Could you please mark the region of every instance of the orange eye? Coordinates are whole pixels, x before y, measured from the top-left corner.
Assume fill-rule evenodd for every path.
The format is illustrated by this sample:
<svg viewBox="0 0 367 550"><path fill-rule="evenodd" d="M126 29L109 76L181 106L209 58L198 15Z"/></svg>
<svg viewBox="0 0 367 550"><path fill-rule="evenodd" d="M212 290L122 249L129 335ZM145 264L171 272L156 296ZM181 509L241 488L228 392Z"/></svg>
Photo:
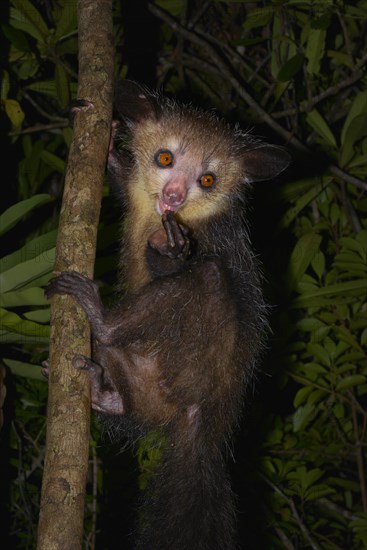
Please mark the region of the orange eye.
<svg viewBox="0 0 367 550"><path fill-rule="evenodd" d="M208 174L204 174L201 176L199 181L201 186L208 189L214 186L216 182L216 178L214 174L210 173L206 173Z"/></svg>
<svg viewBox="0 0 367 550"><path fill-rule="evenodd" d="M163 168L171 166L173 163L173 154L168 150L161 150L156 153L155 158L157 165Z"/></svg>

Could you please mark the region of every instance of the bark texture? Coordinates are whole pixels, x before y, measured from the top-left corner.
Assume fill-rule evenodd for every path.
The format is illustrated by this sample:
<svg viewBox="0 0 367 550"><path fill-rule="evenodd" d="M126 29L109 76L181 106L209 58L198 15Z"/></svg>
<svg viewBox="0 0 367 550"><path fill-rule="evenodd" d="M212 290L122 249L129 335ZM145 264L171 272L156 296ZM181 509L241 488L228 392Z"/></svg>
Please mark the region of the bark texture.
<svg viewBox="0 0 367 550"><path fill-rule="evenodd" d="M88 462L90 406L90 391L86 373L73 369L71 362L75 354L90 355L90 338L89 325L83 312L72 298L58 296L53 299L52 308L50 354L47 441L38 533L38 550L78 550L82 545L85 490ZM104 172L110 136L113 96L113 53L112 0L78 0L79 67L78 98L89 100L93 104L88 109L78 112L75 118L73 140L70 148L60 220L55 271L75 270L92 278Z"/></svg>

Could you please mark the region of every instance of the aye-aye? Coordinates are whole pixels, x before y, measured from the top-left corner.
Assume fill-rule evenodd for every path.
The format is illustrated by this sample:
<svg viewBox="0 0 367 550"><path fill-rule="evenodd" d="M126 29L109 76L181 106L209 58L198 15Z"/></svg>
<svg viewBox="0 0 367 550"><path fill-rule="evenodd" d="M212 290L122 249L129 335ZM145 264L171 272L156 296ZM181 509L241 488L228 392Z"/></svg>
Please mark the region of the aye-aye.
<svg viewBox="0 0 367 550"><path fill-rule="evenodd" d="M72 295L88 315L94 342L93 359L78 355L74 360L74 367L87 370L90 376L92 405L94 410L121 418L121 426L135 426L140 434L153 430L160 432L166 443L161 462L150 483L136 547L149 550L228 550L235 547L235 518L232 494L224 464L224 456L233 427L239 417L244 390L253 373L262 345L266 324L266 311L244 217L246 204L243 198L251 182L272 179L287 167L290 157L282 148L261 143L210 114L148 92L133 82L124 81L117 91L116 107L121 119L119 126L114 122L108 164L110 179L122 197L127 217L121 250L121 285L124 290L122 298L110 310L103 306L96 283L75 272L64 272L50 282L46 290L48 298L56 293Z"/></svg>

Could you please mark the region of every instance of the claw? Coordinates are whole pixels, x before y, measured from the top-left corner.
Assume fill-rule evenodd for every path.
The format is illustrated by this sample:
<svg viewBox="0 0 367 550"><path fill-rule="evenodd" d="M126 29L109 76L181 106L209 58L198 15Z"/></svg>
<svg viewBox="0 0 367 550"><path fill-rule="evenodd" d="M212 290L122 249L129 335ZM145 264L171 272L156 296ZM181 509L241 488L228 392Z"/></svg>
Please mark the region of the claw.
<svg viewBox="0 0 367 550"><path fill-rule="evenodd" d="M81 355L75 355L72 361L72 365L75 369L79 369L84 370L82 369L88 370L88 359L85 357Z"/></svg>
<svg viewBox="0 0 367 550"><path fill-rule="evenodd" d="M70 124L73 126L74 120L77 113L81 111L86 111L90 109L90 108L94 108L94 105L90 100L86 99L76 99L72 101L71 102L69 106L68 112Z"/></svg>
<svg viewBox="0 0 367 550"><path fill-rule="evenodd" d="M41 372L44 377L48 379L49 375L49 359L42 361L42 365Z"/></svg>

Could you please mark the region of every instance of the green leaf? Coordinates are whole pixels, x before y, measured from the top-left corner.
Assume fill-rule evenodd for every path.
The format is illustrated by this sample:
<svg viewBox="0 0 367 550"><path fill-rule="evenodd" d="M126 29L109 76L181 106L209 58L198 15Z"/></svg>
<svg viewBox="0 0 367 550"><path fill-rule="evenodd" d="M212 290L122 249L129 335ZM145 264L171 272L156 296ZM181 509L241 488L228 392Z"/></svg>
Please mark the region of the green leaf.
<svg viewBox="0 0 367 550"><path fill-rule="evenodd" d="M37 72L39 69L40 65L39 61L35 58L28 57L25 61L22 62L20 66L18 71L18 75L21 80L27 80L35 76Z"/></svg>
<svg viewBox="0 0 367 550"><path fill-rule="evenodd" d="M307 470L305 466L300 466L294 471L289 472L287 477L291 484L293 489L297 491L301 495L299 496L305 497L307 492L315 483L319 479L323 476L323 472L320 468L315 468L311 470Z"/></svg>
<svg viewBox="0 0 367 550"><path fill-rule="evenodd" d="M47 203L52 201L52 197L47 194L39 194L41 195L36 195L28 199L21 201L7 209L4 213L0 215L0 235L4 234L4 233L10 229L27 214L39 206Z"/></svg>
<svg viewBox="0 0 367 550"><path fill-rule="evenodd" d="M308 73L312 75L320 73L320 64L325 52L325 47L326 31L322 29L317 29L311 28L309 32L305 54L308 61L306 67Z"/></svg>
<svg viewBox="0 0 367 550"><path fill-rule="evenodd" d="M312 232L304 235L300 238L293 250L289 263L287 276L288 288L291 292L296 287L309 265L315 255L319 250L322 238L317 234Z"/></svg>
<svg viewBox="0 0 367 550"><path fill-rule="evenodd" d="M296 73L301 70L304 60L304 56L301 54L296 54L285 63L280 70L278 74L278 80L285 82L291 80Z"/></svg>
<svg viewBox="0 0 367 550"><path fill-rule="evenodd" d="M338 383L336 387L336 391L353 387L363 384L366 382L366 376L365 376L357 374L354 375L348 376L344 378Z"/></svg>
<svg viewBox="0 0 367 550"><path fill-rule="evenodd" d="M338 420L340 420L344 418L345 414L345 407L343 403L339 402L338 402L332 407L333 413Z"/></svg>
<svg viewBox="0 0 367 550"><path fill-rule="evenodd" d="M317 468L315 468L308 471L307 472L305 476L305 480L304 487L307 488L311 486L317 481L324 475L324 473L321 469Z"/></svg>
<svg viewBox="0 0 367 550"><path fill-rule="evenodd" d="M6 358L1 359L5 364L11 371L14 375L39 380L46 382L46 378L42 375L40 366L32 364L14 360Z"/></svg>
<svg viewBox="0 0 367 550"><path fill-rule="evenodd" d="M64 174L65 168L65 161L61 159L56 155L46 150L42 150L41 157L43 161L55 170L62 174Z"/></svg>
<svg viewBox="0 0 367 550"><path fill-rule="evenodd" d="M278 81L275 86L272 106L276 105L285 92L289 86L289 81L285 82ZM270 112L272 109L272 107L270 107Z"/></svg>
<svg viewBox="0 0 367 550"><path fill-rule="evenodd" d="M20 128L24 120L25 115L20 105L16 100L10 99L5 99L2 104L5 111L12 124L12 128L16 130Z"/></svg>
<svg viewBox="0 0 367 550"><path fill-rule="evenodd" d="M269 445L273 445L273 446L278 444L282 441L284 433L282 429L276 428L275 427L272 431L267 434L267 444Z"/></svg>
<svg viewBox="0 0 367 550"><path fill-rule="evenodd" d="M351 59L351 58L346 52L340 51L336 51L329 49L327 51L327 56L332 59L335 63L336 65L345 66L352 70L353 69L353 65Z"/></svg>
<svg viewBox="0 0 367 550"><path fill-rule="evenodd" d="M0 295L0 307L8 308L13 307L17 307L46 305L50 304L44 295L44 289L32 287L24 290L19 290L12 292L2 292Z"/></svg>
<svg viewBox="0 0 367 550"><path fill-rule="evenodd" d="M324 484L319 484L314 486L313 486L306 490L304 497L306 501L317 500L328 495L335 494L336 490L335 489Z"/></svg>
<svg viewBox="0 0 367 550"><path fill-rule="evenodd" d="M33 279L27 283L25 283L23 288L26 289L34 287L44 287L49 282L51 274L53 273L47 272L45 274L40 276Z"/></svg>
<svg viewBox="0 0 367 550"><path fill-rule="evenodd" d="M325 257L322 251L318 251L315 255L310 264L318 277L320 281L324 273L325 267Z"/></svg>
<svg viewBox="0 0 367 550"><path fill-rule="evenodd" d="M55 248L51 249L30 260L21 263L0 274L0 287L4 293L27 284L41 276L52 272L55 259Z"/></svg>
<svg viewBox="0 0 367 550"><path fill-rule="evenodd" d="M55 36L57 40L64 38L72 32L76 31L77 27L77 22L76 3L65 2L63 6L59 7L56 3L54 13L54 20L56 23Z"/></svg>
<svg viewBox="0 0 367 550"><path fill-rule="evenodd" d="M321 401L323 401L328 392L326 390L318 389L317 389L310 394L307 401L310 405L314 405Z"/></svg>
<svg viewBox="0 0 367 550"><path fill-rule="evenodd" d="M346 138L341 150L340 163L340 167L345 167L350 161L356 153L355 148L355 144L359 141L363 139L367 134L367 113L355 117L351 122L348 127L346 133Z"/></svg>
<svg viewBox="0 0 367 550"><path fill-rule="evenodd" d="M35 337L35 338L49 336L50 328L49 326L42 325L34 322L22 319L21 317L13 312L8 311L4 309L0 308L0 321L2 330L6 330L12 333L13 332L24 335Z"/></svg>
<svg viewBox="0 0 367 550"><path fill-rule="evenodd" d="M356 235L356 239L362 248L363 252L361 255L364 259L367 259L367 229L363 229Z"/></svg>
<svg viewBox="0 0 367 550"><path fill-rule="evenodd" d="M319 375L323 375L329 372L328 371L324 366L323 366L318 363L312 362L306 362L303 369L305 373L309 376L309 374L312 374L312 378L315 378L314 377L319 378Z"/></svg>
<svg viewBox="0 0 367 550"><path fill-rule="evenodd" d="M332 482L334 486L335 485L345 490L354 492L359 490L360 488L358 482L351 479L346 479L334 477L331 476L329 479L329 482Z"/></svg>
<svg viewBox="0 0 367 550"><path fill-rule="evenodd" d="M47 255L49 250L53 249L56 244L57 230L53 230L31 240L30 240L21 248L10 254L0 259L0 272L7 270L24 261L29 260L41 254Z"/></svg>
<svg viewBox="0 0 367 550"><path fill-rule="evenodd" d="M313 418L315 409L314 405L307 404L304 406L300 406L296 411L293 416L293 432L297 432L305 428Z"/></svg>
<svg viewBox="0 0 367 550"><path fill-rule="evenodd" d="M266 26L273 16L274 12L274 6L264 6L260 9L256 9L249 11L245 20L242 27L246 30L250 30L254 28Z"/></svg>
<svg viewBox="0 0 367 550"><path fill-rule="evenodd" d="M316 29L322 29L326 30L329 26L331 21L331 17L329 12L327 12L320 16L321 17L313 18L311 21L311 28ZM333 2L331 0L330 4L331 6ZM326 2L324 2L324 7L326 4Z"/></svg>
<svg viewBox="0 0 367 550"><path fill-rule="evenodd" d="M38 10L33 6L35 5L27 0L12 0L13 7L10 8L10 22L13 27L24 31L32 36L41 42L45 41L50 32L47 25Z"/></svg>
<svg viewBox="0 0 367 550"><path fill-rule="evenodd" d="M70 128L63 128L62 130L62 134L67 148L70 148L72 140L73 130Z"/></svg>
<svg viewBox="0 0 367 550"><path fill-rule="evenodd" d="M28 53L30 51L30 47L25 33L5 23L3 23L1 27L3 32L5 36L9 41L13 47L22 52ZM7 93L6 96L2 96L1 98L7 97Z"/></svg>
<svg viewBox="0 0 367 550"><path fill-rule="evenodd" d="M330 285L310 292L299 297L292 301L291 308L316 307L328 305L348 303L353 302L353 297L358 297L365 296L367 292L366 282L364 279L352 281Z"/></svg>
<svg viewBox="0 0 367 550"><path fill-rule="evenodd" d="M58 99L59 104L63 110L69 105L70 101L70 93L68 83L69 83L67 74L64 67L59 63L55 66L55 75L56 91Z"/></svg>
<svg viewBox="0 0 367 550"><path fill-rule="evenodd" d="M290 448L295 448L298 442L298 438L295 436L291 434L286 434L284 438L284 442L283 445L285 450L292 449Z"/></svg>
<svg viewBox="0 0 367 550"><path fill-rule="evenodd" d="M321 190L318 186L314 186L297 200L296 204L286 212L282 218L279 223L279 230L284 229L289 226L292 222L305 207L314 199L320 194Z"/></svg>
<svg viewBox="0 0 367 550"><path fill-rule="evenodd" d="M41 334L37 334L31 335L20 332L11 332L8 330L4 330L0 329L0 344L7 344L25 346L23 345L41 346L47 348L49 344L49 340L50 336L49 333Z"/></svg>
<svg viewBox="0 0 367 550"><path fill-rule="evenodd" d="M358 265L361 270L362 270L367 268L367 265L366 260L361 258L361 255L353 251L348 250L350 251L344 252L344 251L339 254L338 253L335 257L334 264L335 265L340 262L345 263L351 265L355 269Z"/></svg>
<svg viewBox="0 0 367 550"><path fill-rule="evenodd" d="M58 99L55 80L50 80L46 81L39 81L32 83L26 85L27 89L34 91L38 93L42 93L53 98L57 100ZM69 82L69 86L71 95L75 98L77 91L77 83L73 82Z"/></svg>
<svg viewBox="0 0 367 550"><path fill-rule="evenodd" d="M24 313L24 317L28 320L33 321L39 323L45 324L50 322L50 308L46 308L48 309L42 309L31 311Z"/></svg>
<svg viewBox="0 0 367 550"><path fill-rule="evenodd" d="M336 141L333 134L330 129L328 125L324 119L319 112L315 109L306 114L306 119L309 125L324 139L327 144L336 149L337 147Z"/></svg>
<svg viewBox="0 0 367 550"><path fill-rule="evenodd" d="M316 318L306 318L297 322L297 329L309 332L314 332L319 329L325 327L325 323Z"/></svg>
<svg viewBox="0 0 367 550"><path fill-rule="evenodd" d="M307 179L302 179L283 184L278 190L278 195L282 200L287 202L296 200L305 193L310 190L310 188L314 189L316 182L315 178L305 178Z"/></svg>
<svg viewBox="0 0 367 550"><path fill-rule="evenodd" d="M302 182L296 182L306 187L312 185L312 187L297 200L295 206L289 209L279 222L278 230L284 229L288 227L305 207L313 200L320 195L325 188L334 180L330 177L324 177L321 185L317 184L315 179L305 180L300 181ZM292 189L289 185L284 197L288 200L292 199L291 198L291 193ZM294 185L295 189L299 188L295 185Z"/></svg>
<svg viewBox="0 0 367 550"><path fill-rule="evenodd" d="M27 89L30 90L50 96L55 99L57 99L56 86L56 84L54 80L49 80L47 81L38 81L27 85Z"/></svg>
<svg viewBox="0 0 367 550"><path fill-rule="evenodd" d="M313 387L311 386L306 386L297 391L297 392L293 403L295 408L298 408L302 403L306 401L309 395L313 391Z"/></svg>
<svg viewBox="0 0 367 550"><path fill-rule="evenodd" d="M331 362L329 353L324 349L324 347L319 344L315 343L310 343L307 345L307 349L311 355L313 355L322 364L326 366L330 366Z"/></svg>
<svg viewBox="0 0 367 550"><path fill-rule="evenodd" d="M349 127L352 123L354 119L367 114L367 91L362 91L357 93L348 111L348 114L345 120L343 128L340 135L341 144L344 145L347 140L347 134Z"/></svg>

